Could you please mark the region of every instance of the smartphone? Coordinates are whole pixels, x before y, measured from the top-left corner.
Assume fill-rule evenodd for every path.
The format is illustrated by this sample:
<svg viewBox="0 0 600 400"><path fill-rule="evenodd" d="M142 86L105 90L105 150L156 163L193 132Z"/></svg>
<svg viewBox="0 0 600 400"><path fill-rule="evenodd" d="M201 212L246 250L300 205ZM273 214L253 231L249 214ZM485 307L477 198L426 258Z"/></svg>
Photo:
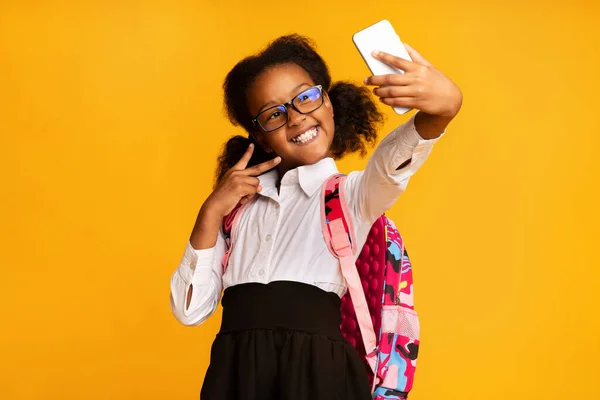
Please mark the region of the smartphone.
<svg viewBox="0 0 600 400"><path fill-rule="evenodd" d="M410 56L390 22L386 20L382 20L358 32L353 35L353 41L359 52L373 75L379 75L405 73L403 71L388 65L374 58L371 54L373 50L378 50L412 61ZM400 114L404 114L411 110L410 108L398 107L393 107L396 113Z"/></svg>

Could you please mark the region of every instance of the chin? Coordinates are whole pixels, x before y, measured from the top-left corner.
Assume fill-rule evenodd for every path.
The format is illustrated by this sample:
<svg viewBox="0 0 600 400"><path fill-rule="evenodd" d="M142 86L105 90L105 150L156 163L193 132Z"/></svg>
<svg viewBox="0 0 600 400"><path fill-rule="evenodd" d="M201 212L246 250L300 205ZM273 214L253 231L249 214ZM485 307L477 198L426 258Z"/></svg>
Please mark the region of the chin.
<svg viewBox="0 0 600 400"><path fill-rule="evenodd" d="M329 157L329 143L319 142L321 143L313 143L306 146L296 146L286 149L285 153L289 154L289 158L284 156L281 157L285 160L286 158L290 160L293 168L305 165L311 165L317 163L325 158Z"/></svg>
<svg viewBox="0 0 600 400"><path fill-rule="evenodd" d="M325 151L321 152L315 152L315 153L302 158L303 162L304 161L303 165L310 165L315 164L322 160L328 156L328 151Z"/></svg>

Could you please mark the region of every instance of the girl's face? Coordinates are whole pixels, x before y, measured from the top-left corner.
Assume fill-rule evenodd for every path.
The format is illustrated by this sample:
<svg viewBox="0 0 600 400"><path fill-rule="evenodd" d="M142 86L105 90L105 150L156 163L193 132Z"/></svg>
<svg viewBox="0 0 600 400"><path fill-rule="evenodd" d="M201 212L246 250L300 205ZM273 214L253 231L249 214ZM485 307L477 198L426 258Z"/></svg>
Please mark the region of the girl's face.
<svg viewBox="0 0 600 400"><path fill-rule="evenodd" d="M282 173L299 166L313 164L328 156L334 133L333 109L328 96L324 91L320 97L318 89L306 90L321 83L313 81L305 70L296 64L286 64L273 67L262 73L249 88L247 94L247 103L251 116L257 117L262 126L268 129L283 125L271 132L265 132L256 122L254 134L259 144L269 152L273 152L282 158L279 168ZM299 112L292 106L281 107L281 105L290 102L293 98L297 107L305 113L315 107L319 107L312 111L304 114ZM287 110L287 123L285 113Z"/></svg>

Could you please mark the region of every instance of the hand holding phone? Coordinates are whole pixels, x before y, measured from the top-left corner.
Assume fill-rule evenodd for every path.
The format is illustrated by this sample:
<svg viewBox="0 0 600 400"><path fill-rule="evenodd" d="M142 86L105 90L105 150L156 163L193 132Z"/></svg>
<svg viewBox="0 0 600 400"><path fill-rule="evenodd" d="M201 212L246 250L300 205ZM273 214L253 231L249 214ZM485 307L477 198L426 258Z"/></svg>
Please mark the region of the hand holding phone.
<svg viewBox="0 0 600 400"><path fill-rule="evenodd" d="M402 74L405 72L393 67L378 60L372 56L372 52L376 49L407 60L413 61L395 31L390 22L385 19L358 32L353 35L353 41L368 67L373 75ZM400 114L404 114L411 110L411 108L399 107L393 107L396 113Z"/></svg>

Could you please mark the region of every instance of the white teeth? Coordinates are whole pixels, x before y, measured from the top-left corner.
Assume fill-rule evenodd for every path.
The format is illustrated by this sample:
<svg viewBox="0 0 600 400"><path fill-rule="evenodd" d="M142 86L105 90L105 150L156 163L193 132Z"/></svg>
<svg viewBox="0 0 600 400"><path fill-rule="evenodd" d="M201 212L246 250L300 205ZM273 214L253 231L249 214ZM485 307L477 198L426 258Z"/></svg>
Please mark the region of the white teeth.
<svg viewBox="0 0 600 400"><path fill-rule="evenodd" d="M299 135L292 139L292 142L297 143L306 143L317 135L317 127L314 127Z"/></svg>

